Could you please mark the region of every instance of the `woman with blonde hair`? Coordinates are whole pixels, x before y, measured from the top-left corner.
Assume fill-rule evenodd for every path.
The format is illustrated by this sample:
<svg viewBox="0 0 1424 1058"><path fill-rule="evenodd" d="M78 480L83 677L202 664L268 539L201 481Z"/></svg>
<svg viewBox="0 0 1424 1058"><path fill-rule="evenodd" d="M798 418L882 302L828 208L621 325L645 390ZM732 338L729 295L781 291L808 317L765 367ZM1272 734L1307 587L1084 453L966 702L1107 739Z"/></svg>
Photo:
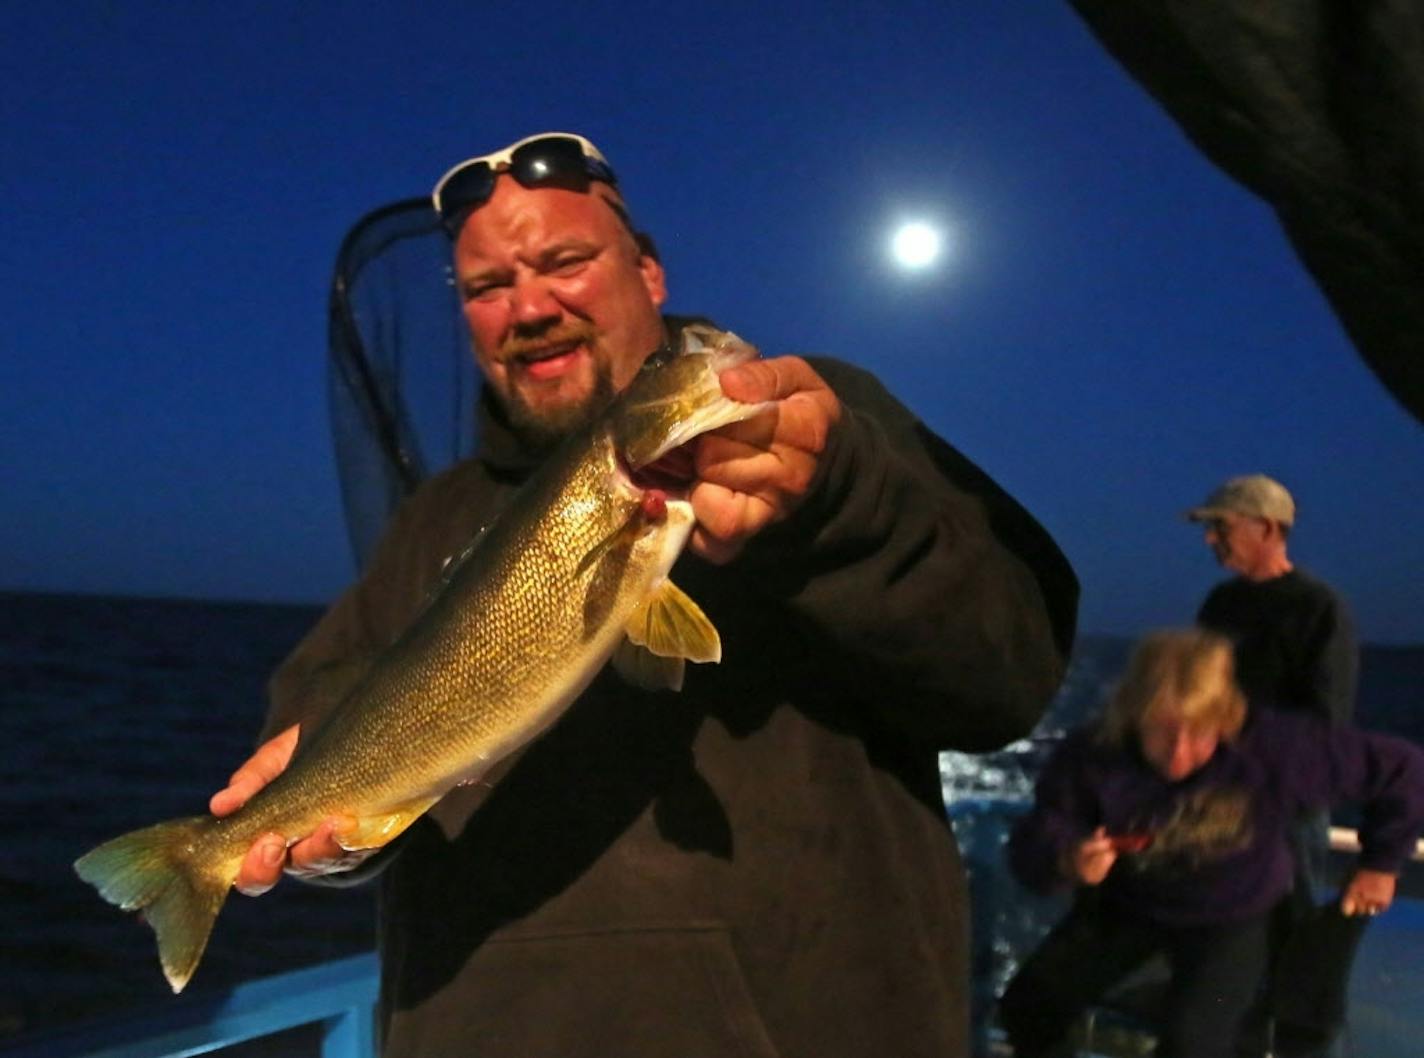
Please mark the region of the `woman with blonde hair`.
<svg viewBox="0 0 1424 1058"><path fill-rule="evenodd" d="M1292 887L1293 865L1287 837L1291 821L1303 811L1350 799L1365 803L1362 854L1340 901L1346 914L1375 914L1392 903L1396 877L1424 823L1424 752L1405 740L1327 724L1315 717L1267 709L1249 711L1234 678L1231 643L1208 631L1188 629L1153 633L1140 642L1101 720L1070 733L1046 763L1036 787L1034 808L1016 827L1009 844L1010 863L1021 882L1039 891L1076 886L1075 904L1011 981L1000 1004L1000 1016L1018 1058L1057 1054L1076 1016L1152 955L1165 953L1172 973L1159 1032L1158 1058L1210 1058L1232 1054L1237 1032L1267 969L1269 916Z"/></svg>

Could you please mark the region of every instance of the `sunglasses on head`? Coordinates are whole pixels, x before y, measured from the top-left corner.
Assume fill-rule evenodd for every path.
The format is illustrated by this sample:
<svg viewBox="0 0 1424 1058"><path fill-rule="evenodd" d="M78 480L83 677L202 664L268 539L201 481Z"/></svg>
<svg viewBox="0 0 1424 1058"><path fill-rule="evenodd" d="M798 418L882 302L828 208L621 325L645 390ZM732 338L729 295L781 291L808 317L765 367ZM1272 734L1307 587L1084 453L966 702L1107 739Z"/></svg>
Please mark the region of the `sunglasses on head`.
<svg viewBox="0 0 1424 1058"><path fill-rule="evenodd" d="M584 137L570 133L543 133L523 139L504 149L466 160L454 166L441 177L432 194L433 204L446 230L454 237L470 212L489 201L499 174L507 173L526 188L553 187L586 192L591 182L597 180L616 187L617 182L613 171L597 148Z"/></svg>

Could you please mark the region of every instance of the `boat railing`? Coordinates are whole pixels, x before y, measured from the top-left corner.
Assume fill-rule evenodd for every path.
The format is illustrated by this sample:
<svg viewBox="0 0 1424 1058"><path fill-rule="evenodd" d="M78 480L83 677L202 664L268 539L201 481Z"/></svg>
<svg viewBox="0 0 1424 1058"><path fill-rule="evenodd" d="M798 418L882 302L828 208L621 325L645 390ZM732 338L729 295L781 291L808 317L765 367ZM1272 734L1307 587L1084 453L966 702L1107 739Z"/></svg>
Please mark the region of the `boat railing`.
<svg viewBox="0 0 1424 1058"><path fill-rule="evenodd" d="M31 1037L0 1048L2 1058L188 1058L281 1033L299 1026L319 1023L320 1058L375 1058L375 1006L378 989L377 957L371 952L246 982L226 991L181 997L159 1007Z"/></svg>
<svg viewBox="0 0 1424 1058"><path fill-rule="evenodd" d="M1329 831L1329 841L1331 851L1339 853L1358 853L1362 848L1357 830L1353 828L1340 826L1330 826ZM1416 862L1424 862L1424 839L1418 839L1410 858Z"/></svg>

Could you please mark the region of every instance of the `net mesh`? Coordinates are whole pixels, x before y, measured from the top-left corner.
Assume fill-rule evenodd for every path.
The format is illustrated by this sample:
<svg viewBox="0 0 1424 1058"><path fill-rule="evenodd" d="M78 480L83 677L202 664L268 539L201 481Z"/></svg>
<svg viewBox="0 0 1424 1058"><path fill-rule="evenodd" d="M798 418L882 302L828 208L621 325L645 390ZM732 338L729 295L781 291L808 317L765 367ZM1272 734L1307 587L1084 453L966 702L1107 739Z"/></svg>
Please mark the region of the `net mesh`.
<svg viewBox="0 0 1424 1058"><path fill-rule="evenodd" d="M367 214L352 227L339 250L330 296L328 342L328 394L336 460L349 536L358 567L364 566L397 505L426 477L472 452L475 439L476 378L466 329L452 281L449 242L427 197L399 201Z"/></svg>

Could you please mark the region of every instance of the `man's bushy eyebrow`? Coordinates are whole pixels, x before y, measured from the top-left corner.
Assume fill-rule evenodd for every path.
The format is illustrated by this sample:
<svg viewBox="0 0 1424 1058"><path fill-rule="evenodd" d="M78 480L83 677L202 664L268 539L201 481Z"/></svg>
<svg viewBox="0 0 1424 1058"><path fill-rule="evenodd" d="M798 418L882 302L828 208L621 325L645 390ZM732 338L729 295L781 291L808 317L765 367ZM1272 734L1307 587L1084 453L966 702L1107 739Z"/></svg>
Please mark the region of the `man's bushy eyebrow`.
<svg viewBox="0 0 1424 1058"><path fill-rule="evenodd" d="M602 247L598 241L585 238L571 236L540 249L535 258L541 264L549 261L570 250L592 253L599 251ZM510 271L506 265L493 264L463 272L457 272L456 279L462 284L503 275Z"/></svg>

